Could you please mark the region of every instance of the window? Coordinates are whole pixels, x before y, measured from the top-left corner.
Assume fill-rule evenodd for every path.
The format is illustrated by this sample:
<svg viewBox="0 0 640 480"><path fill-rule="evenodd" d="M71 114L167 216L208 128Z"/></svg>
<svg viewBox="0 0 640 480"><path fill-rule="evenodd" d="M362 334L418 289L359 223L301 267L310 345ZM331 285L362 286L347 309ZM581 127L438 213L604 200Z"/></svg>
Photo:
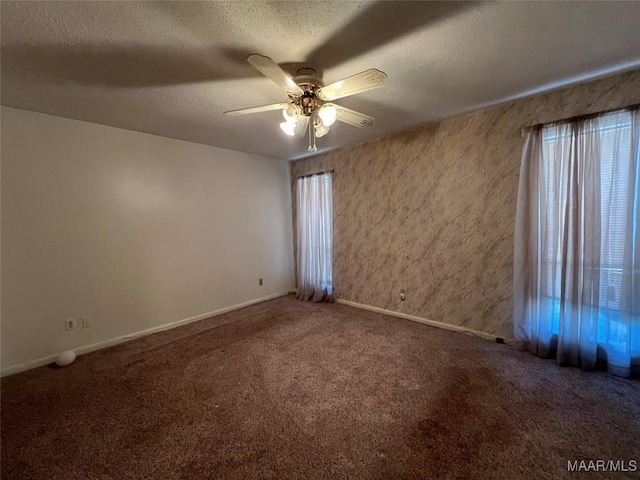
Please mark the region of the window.
<svg viewBox="0 0 640 480"><path fill-rule="evenodd" d="M590 367L600 358L604 359L613 373L628 376L633 365L640 367L640 207L638 195L640 184L640 109L635 108L534 128L527 135L521 168L514 263L514 324L516 338L539 354L547 355L555 351L558 361Z"/></svg>
<svg viewBox="0 0 640 480"><path fill-rule="evenodd" d="M546 190L546 221L544 227L544 259L548 266L545 282L547 302L553 314L552 333L559 334L562 264L566 213L569 200L567 192L571 175L568 171L573 142L584 143L589 141L589 136L599 136L598 162L600 179L599 192L592 198L600 204L591 211L600 212L599 219L601 230L599 262L583 265L586 272L599 278L597 295L585 299L585 306L595 307L597 302L598 330L597 334L598 344L615 343L621 345L629 340L629 331L624 322L620 322L619 311L629 312L630 303L622 300L622 275L624 259L625 233L630 227L628 223L633 220L620 205L626 205L634 192L629 191L631 166L631 113L621 112L600 117L598 125L579 132L566 128L559 130L554 125L543 129L543 172ZM580 233L580 244L584 247L585 233L583 229ZM640 349L640 337L633 339L636 349ZM583 222L588 219L583 216L591 209L585 208L581 212Z"/></svg>
<svg viewBox="0 0 640 480"><path fill-rule="evenodd" d="M330 173L324 173L298 178L297 183L297 292L299 299L318 301L325 300L332 300L333 290L332 267L332 249L333 245L332 226L332 177Z"/></svg>

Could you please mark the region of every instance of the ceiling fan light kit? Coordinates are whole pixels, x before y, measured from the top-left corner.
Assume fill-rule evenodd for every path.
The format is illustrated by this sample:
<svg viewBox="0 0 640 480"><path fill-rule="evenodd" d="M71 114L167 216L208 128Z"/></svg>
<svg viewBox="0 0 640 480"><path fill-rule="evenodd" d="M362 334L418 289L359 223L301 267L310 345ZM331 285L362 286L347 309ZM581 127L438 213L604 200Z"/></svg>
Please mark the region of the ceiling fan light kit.
<svg viewBox="0 0 640 480"><path fill-rule="evenodd" d="M292 78L273 61L268 57L255 54L247 58L248 62L264 75L286 91L289 99L285 102L225 112L225 116L237 116L281 109L285 121L280 123L281 129L287 136L304 138L308 130L309 138L308 151L317 152L315 139L323 137L337 120L359 128L372 126L375 118L329 102L334 100L361 93L384 86L387 78L385 73L375 69L371 69L326 86L313 68L302 68L298 70L296 77Z"/></svg>

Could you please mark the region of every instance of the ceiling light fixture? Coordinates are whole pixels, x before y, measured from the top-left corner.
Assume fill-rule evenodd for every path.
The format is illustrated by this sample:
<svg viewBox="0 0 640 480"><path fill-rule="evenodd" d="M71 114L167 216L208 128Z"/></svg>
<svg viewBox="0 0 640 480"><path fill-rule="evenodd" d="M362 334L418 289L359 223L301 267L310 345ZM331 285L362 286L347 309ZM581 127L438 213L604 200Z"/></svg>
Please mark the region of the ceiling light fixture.
<svg viewBox="0 0 640 480"><path fill-rule="evenodd" d="M308 130L309 140L308 151L317 152L315 140L327 134L330 128L337 120L359 128L370 127L375 119L369 116L329 102L348 96L361 93L381 87L385 84L387 77L385 73L375 69L370 69L329 85L325 86L323 80L313 68L300 68L294 79L269 57L253 54L247 58L249 63L287 92L288 100L284 103L273 104L224 112L229 116L236 116L281 109L285 122L280 123L280 127L287 136L304 137Z"/></svg>
<svg viewBox="0 0 640 480"><path fill-rule="evenodd" d="M286 121L281 123L280 127L287 136L295 136L297 132L305 132L304 124L300 128L296 128L299 123L311 123L310 132L314 132L316 139L325 136L329 131L329 127L335 123L337 116L337 108L332 104L326 104L322 105L317 99L309 97L311 101L306 102L305 109L295 104L285 103L282 110L283 116ZM313 144L310 137L310 142L309 151L314 151ZM305 110L310 113L305 114Z"/></svg>

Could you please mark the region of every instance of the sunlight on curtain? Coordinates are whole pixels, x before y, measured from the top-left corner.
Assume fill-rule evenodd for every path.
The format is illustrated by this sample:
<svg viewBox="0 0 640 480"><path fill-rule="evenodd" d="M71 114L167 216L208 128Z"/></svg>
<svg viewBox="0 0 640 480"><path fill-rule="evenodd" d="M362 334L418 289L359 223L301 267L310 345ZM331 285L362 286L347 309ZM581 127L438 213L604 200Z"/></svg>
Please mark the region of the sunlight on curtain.
<svg viewBox="0 0 640 480"><path fill-rule="evenodd" d="M524 146L520 177L516 226L514 285L514 319L516 339L538 354L544 356L555 355L558 362L593 368L599 359L607 363L610 373L626 377L640 367L640 206L638 189L640 185L640 110L621 111L575 122L549 125L529 132Z"/></svg>
<svg viewBox="0 0 640 480"><path fill-rule="evenodd" d="M297 182L297 299L317 301L333 301L332 270L333 239L332 222L332 177L330 173L299 178Z"/></svg>

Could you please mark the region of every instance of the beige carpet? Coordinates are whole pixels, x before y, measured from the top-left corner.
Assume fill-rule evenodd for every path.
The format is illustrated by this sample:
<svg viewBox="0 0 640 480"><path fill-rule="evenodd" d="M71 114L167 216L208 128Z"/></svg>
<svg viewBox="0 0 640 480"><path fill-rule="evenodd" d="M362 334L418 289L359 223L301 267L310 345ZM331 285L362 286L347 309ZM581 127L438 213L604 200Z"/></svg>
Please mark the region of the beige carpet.
<svg viewBox="0 0 640 480"><path fill-rule="evenodd" d="M54 479L233 479L248 478L345 479L491 478L495 479L638 478L638 473L567 473L568 460L640 460L640 383L566 367L491 342L337 304L308 304L289 298L281 298L88 355L63 370L45 367L2 379L1 480Z"/></svg>

